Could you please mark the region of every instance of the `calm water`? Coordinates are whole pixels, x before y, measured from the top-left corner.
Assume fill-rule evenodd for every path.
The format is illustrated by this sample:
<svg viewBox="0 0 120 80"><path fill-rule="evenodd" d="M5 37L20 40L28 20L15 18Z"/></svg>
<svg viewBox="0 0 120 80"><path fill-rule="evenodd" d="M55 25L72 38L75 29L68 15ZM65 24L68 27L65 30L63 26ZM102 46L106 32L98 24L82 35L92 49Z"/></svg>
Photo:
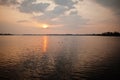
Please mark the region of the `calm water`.
<svg viewBox="0 0 120 80"><path fill-rule="evenodd" d="M0 39L0 80L119 80L120 72L120 38L118 37L91 37L85 36L87 37L81 36L1 36Z"/></svg>

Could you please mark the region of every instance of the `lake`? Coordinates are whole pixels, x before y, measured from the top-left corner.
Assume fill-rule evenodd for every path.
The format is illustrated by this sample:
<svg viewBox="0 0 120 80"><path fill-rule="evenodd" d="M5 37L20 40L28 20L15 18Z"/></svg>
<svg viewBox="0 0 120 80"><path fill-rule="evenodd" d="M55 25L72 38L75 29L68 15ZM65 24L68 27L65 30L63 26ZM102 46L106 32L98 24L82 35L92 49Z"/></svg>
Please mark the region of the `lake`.
<svg viewBox="0 0 120 80"><path fill-rule="evenodd" d="M92 36L0 36L0 80L119 80L120 78L120 37L112 37Z"/></svg>

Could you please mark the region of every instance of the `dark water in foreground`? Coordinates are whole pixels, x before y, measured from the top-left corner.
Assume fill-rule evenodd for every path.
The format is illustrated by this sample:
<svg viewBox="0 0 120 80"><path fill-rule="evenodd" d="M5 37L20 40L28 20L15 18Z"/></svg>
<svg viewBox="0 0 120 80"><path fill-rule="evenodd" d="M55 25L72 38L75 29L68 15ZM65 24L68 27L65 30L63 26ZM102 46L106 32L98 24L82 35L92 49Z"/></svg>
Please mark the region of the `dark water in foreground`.
<svg viewBox="0 0 120 80"><path fill-rule="evenodd" d="M87 37L81 36L1 36L0 39L0 80L120 80L120 38L116 37L91 37L85 36Z"/></svg>

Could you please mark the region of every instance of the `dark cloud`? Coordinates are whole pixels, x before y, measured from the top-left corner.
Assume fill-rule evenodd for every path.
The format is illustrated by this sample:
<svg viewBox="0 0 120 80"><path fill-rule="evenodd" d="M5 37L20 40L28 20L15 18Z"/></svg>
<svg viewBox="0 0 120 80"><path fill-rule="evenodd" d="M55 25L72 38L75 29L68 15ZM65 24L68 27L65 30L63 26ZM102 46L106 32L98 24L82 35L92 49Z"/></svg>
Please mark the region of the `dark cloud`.
<svg viewBox="0 0 120 80"><path fill-rule="evenodd" d="M64 7L62 6L56 6L52 12L52 13L57 14L62 14L66 11L68 10Z"/></svg>
<svg viewBox="0 0 120 80"><path fill-rule="evenodd" d="M120 15L120 0L95 0L95 1L104 6L110 8L114 11L116 11L114 12Z"/></svg>
<svg viewBox="0 0 120 80"><path fill-rule="evenodd" d="M53 9L54 10L44 12L44 14L40 16L36 16L33 18L37 18L36 19L45 21L49 20L50 22L51 19L58 18L62 15L64 15L64 13L69 9L67 9L63 6L59 6L61 5L57 6Z"/></svg>
<svg viewBox="0 0 120 80"><path fill-rule="evenodd" d="M21 6L17 8L22 12L26 13L39 12L44 12L50 4L48 3L35 3L37 4L33 3L37 0L25 0L19 5Z"/></svg>
<svg viewBox="0 0 120 80"><path fill-rule="evenodd" d="M0 0L0 5L4 5L7 6L19 4L20 3L16 0Z"/></svg>
<svg viewBox="0 0 120 80"><path fill-rule="evenodd" d="M71 0L54 0L54 2L58 5L65 6L69 8L74 8L74 6L72 6L76 3Z"/></svg>
<svg viewBox="0 0 120 80"><path fill-rule="evenodd" d="M50 11L46 11L47 8L49 7L50 3L36 3L35 4L36 0L24 0L19 3L17 0L0 0L0 5L13 5L14 7L15 4L19 4L17 7L17 9L21 12L26 13L30 13L37 12L35 13L43 12L44 14L49 13L53 15L51 16L55 16L63 14L67 11L72 9L76 7L73 6L78 2L83 0L78 0L74 1L70 0L53 0L53 1L57 6L53 9L55 10Z"/></svg>
<svg viewBox="0 0 120 80"><path fill-rule="evenodd" d="M61 24L65 26L63 27L71 27L69 28L80 27L78 26L83 25L87 23L88 21L87 20L82 18L82 17L77 14L78 12L75 10L76 11L71 11L69 10L73 10L75 9L73 9L75 4L77 3L75 2L81 1L83 0L77 0L73 2L72 0L54 0L55 4L57 4L57 5L53 10L49 11L45 11L43 15L37 16L32 17L37 20L39 22L44 23L44 22L48 23L52 25L53 23L53 25L57 25ZM70 13L69 15L65 15L65 14L67 11L70 11ZM57 19L59 20L56 20Z"/></svg>

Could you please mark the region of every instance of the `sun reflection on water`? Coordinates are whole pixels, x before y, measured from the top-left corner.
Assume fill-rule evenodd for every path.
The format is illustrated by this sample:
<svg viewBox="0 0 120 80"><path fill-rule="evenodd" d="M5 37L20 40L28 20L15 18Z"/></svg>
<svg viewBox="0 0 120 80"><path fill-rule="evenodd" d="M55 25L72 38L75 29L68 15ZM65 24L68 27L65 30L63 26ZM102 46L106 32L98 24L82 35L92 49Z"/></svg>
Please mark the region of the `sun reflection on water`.
<svg viewBox="0 0 120 80"><path fill-rule="evenodd" d="M48 39L47 36L44 36L43 39L43 52L46 52L47 50Z"/></svg>

